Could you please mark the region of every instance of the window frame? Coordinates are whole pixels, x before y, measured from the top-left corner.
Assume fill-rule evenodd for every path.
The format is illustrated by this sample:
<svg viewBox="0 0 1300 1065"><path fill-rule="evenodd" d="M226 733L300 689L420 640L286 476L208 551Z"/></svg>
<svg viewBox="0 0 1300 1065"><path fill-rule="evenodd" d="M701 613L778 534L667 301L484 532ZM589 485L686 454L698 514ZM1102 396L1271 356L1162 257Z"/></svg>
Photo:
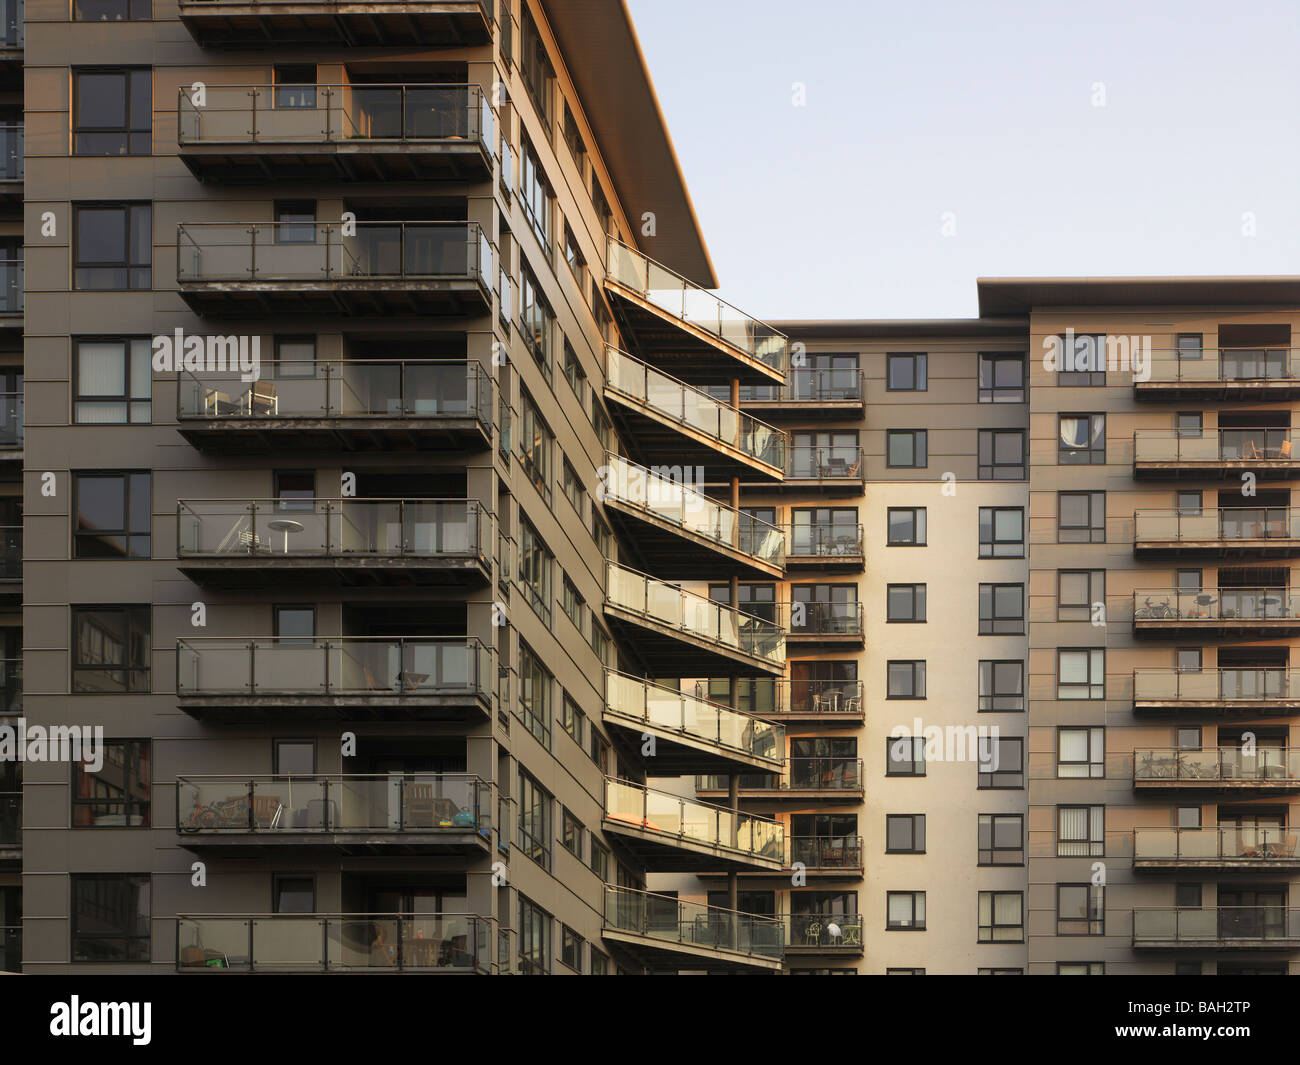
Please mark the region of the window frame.
<svg viewBox="0 0 1300 1065"><path fill-rule="evenodd" d="M983 559L1023 559L1025 555L1025 507L983 506L979 508L978 524L979 542L978 558ZM1000 538L998 534L998 517L1005 514L1018 514L1020 523L1019 538L1014 540ZM1014 551L1001 551L997 549L1003 545L1007 545L1017 549ZM986 539L986 515L988 536Z"/></svg>
<svg viewBox="0 0 1300 1065"><path fill-rule="evenodd" d="M152 604L83 604L69 604L71 639L69 653L69 692L78 695L102 695L147 694L152 691ZM87 664L77 661L81 649L78 637L78 619L85 614L103 614L107 613L123 614L124 635L122 664L116 667L99 663ZM78 675L124 673L124 687L111 689L78 687ZM129 666L132 640L143 640L144 664L140 666ZM143 687L133 687L133 678L143 677Z"/></svg>
<svg viewBox="0 0 1300 1065"><path fill-rule="evenodd" d="M921 428L886 429L886 468L895 469L928 469L928 430ZM897 439L907 438L911 438L911 462L893 462L892 443Z"/></svg>
<svg viewBox="0 0 1300 1065"><path fill-rule="evenodd" d="M886 546L920 547L927 546L928 531L927 526L927 507L888 507L887 511ZM913 535L911 540L893 540L893 528L890 520L893 515L902 512L911 512L911 526Z"/></svg>
<svg viewBox="0 0 1300 1065"><path fill-rule="evenodd" d="M928 352L892 352L886 354L886 392L928 392ZM895 365L909 364L911 385L894 385L894 371Z"/></svg>
<svg viewBox="0 0 1300 1065"><path fill-rule="evenodd" d="M1008 427L980 428L977 433L977 479L981 481L1021 481L1027 478L1027 431L1020 428ZM1015 461L1004 461L998 457L998 439L1004 436L1017 436L1019 443L1019 458ZM1008 470L1012 475L1002 475Z"/></svg>

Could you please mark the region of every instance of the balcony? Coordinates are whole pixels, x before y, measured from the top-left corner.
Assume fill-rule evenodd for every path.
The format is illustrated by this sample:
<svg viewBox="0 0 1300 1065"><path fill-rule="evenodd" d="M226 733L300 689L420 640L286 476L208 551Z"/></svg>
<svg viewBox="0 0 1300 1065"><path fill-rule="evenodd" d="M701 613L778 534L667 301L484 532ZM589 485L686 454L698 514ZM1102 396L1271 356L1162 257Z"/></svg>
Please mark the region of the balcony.
<svg viewBox="0 0 1300 1065"><path fill-rule="evenodd" d="M178 640L177 694L180 708L198 719L218 723L347 720L476 722L490 717L497 677L492 651L476 639L464 637L394 638L353 637L302 639L216 637Z"/></svg>
<svg viewBox="0 0 1300 1065"><path fill-rule="evenodd" d="M1134 712L1237 711L1253 715L1288 715L1300 712L1300 674L1283 667L1243 667L1193 671L1170 669L1134 671Z"/></svg>
<svg viewBox="0 0 1300 1065"><path fill-rule="evenodd" d="M329 851L351 856L414 855L481 855L493 850L493 815L496 807L495 786L475 776L462 774L418 773L399 778L388 774L285 777L214 776L176 778L176 825L183 846L190 850L216 850L231 856L259 856L291 850L314 852Z"/></svg>
<svg viewBox="0 0 1300 1065"><path fill-rule="evenodd" d="M221 184L283 182L487 181L492 179L497 138L495 116L481 87L473 85L421 84L399 85L207 85L199 98L191 88L180 88L178 111L179 156L198 179Z"/></svg>
<svg viewBox="0 0 1300 1065"><path fill-rule="evenodd" d="M826 803L856 803L862 800L864 792L862 759L847 757L817 756L813 757L791 757L786 760L785 772L781 775L741 774L738 783L739 796L744 799L767 801L803 801L816 800ZM713 798L728 795L729 780L719 776L703 775L696 778L696 794Z"/></svg>
<svg viewBox="0 0 1300 1065"><path fill-rule="evenodd" d="M1133 911L1133 948L1138 949L1166 949L1189 948L1286 950L1300 949L1300 909L1280 906L1261 906L1185 907L1138 909Z"/></svg>
<svg viewBox="0 0 1300 1065"><path fill-rule="evenodd" d="M605 616L629 646L634 647L649 675L670 676L685 673L712 673L720 667L737 675L780 674L786 662L786 631L778 625L763 618L724 606L697 594L618 565L607 562Z"/></svg>
<svg viewBox="0 0 1300 1065"><path fill-rule="evenodd" d="M790 621L787 638L791 644L807 645L815 644L863 646L865 641L864 610L863 604L856 602L796 602L787 605L790 611Z"/></svg>
<svg viewBox="0 0 1300 1065"><path fill-rule="evenodd" d="M1292 452L1293 442L1289 428L1233 428L1216 430L1139 430L1134 433L1134 478L1149 480L1208 479L1237 480L1242 473L1251 472L1260 480L1283 480L1295 477L1299 467Z"/></svg>
<svg viewBox="0 0 1300 1065"><path fill-rule="evenodd" d="M630 782L605 778L604 832L617 838L648 872L677 872L761 870L777 874L785 868L784 828L773 819L740 813L721 807L697 802Z"/></svg>
<svg viewBox="0 0 1300 1065"><path fill-rule="evenodd" d="M24 122L0 124L0 203L21 203L24 195L25 163Z"/></svg>
<svg viewBox="0 0 1300 1065"><path fill-rule="evenodd" d="M859 836L786 836L786 868L779 874L783 880L794 874L797 865L801 873L810 879L829 881L843 880L854 881L863 879L865 870L863 856L863 839ZM741 876L751 879L771 878L771 874L758 872L742 872ZM703 870L696 874L702 878L724 875L716 870Z"/></svg>
<svg viewBox="0 0 1300 1065"><path fill-rule="evenodd" d="M768 418L793 417L803 420L811 415L817 418L859 418L865 414L865 385L861 369L792 367L783 385L758 385L741 387L740 408L748 410L761 410Z"/></svg>
<svg viewBox="0 0 1300 1065"><path fill-rule="evenodd" d="M279 223L190 223L177 227L177 277L181 298L200 315L221 317L294 316L428 317L433 316L482 317L492 313L495 249L477 222L435 222Z"/></svg>
<svg viewBox="0 0 1300 1065"><path fill-rule="evenodd" d="M22 843L22 791L0 792L0 869L21 866Z"/></svg>
<svg viewBox="0 0 1300 1065"><path fill-rule="evenodd" d="M6 925L0 927L0 973L20 973L22 968L22 925Z"/></svg>
<svg viewBox="0 0 1300 1065"><path fill-rule="evenodd" d="M1134 867L1139 869L1290 870L1300 868L1300 858L1296 853L1298 839L1294 829L1249 826L1231 827L1136 829L1134 833Z"/></svg>
<svg viewBox="0 0 1300 1065"><path fill-rule="evenodd" d="M7 463L21 463L24 455L24 391L0 392L0 470Z"/></svg>
<svg viewBox="0 0 1300 1065"><path fill-rule="evenodd" d="M190 444L207 453L272 453L288 449L304 451L481 451L491 447L496 388L490 372L477 361L359 360L319 361L305 373L294 373L286 366L263 366L263 376L252 382L243 381L238 371L183 371L178 377L178 431ZM4 426L0 421L0 448L4 448ZM21 448L21 419L18 436Z"/></svg>
<svg viewBox="0 0 1300 1065"><path fill-rule="evenodd" d="M735 477L781 479L785 462L786 434L617 349L607 345L605 394L631 457L646 464L667 458L677 467L703 466L710 480Z"/></svg>
<svg viewBox="0 0 1300 1065"><path fill-rule="evenodd" d="M179 570L187 577L204 587L233 588L296 587L482 587L492 578L493 517L478 500L381 500L348 498L305 500L179 500L177 505Z"/></svg>
<svg viewBox="0 0 1300 1065"><path fill-rule="evenodd" d="M0 258L0 330L21 330L23 326L24 306L24 259L20 257Z"/></svg>
<svg viewBox="0 0 1300 1065"><path fill-rule="evenodd" d="M741 769L780 771L785 743L785 727L642 679L606 669L603 721L612 730L618 730L638 749L649 735L655 742L654 753L645 763L658 776L682 776L697 772L727 772Z"/></svg>
<svg viewBox="0 0 1300 1065"><path fill-rule="evenodd" d="M1281 792L1300 792L1300 750L1257 746L1253 753L1247 753L1237 746L1201 749L1135 749L1133 784L1135 789L1151 791L1166 790L1191 791L1195 790Z"/></svg>
<svg viewBox="0 0 1300 1065"><path fill-rule="evenodd" d="M180 20L198 44L214 48L280 48L284 46L321 45L358 47L397 46L478 46L490 43L494 21L492 0L284 0L180 0Z"/></svg>
<svg viewBox="0 0 1300 1065"><path fill-rule="evenodd" d="M23 526L0 526L0 604L11 608L22 602L23 593Z"/></svg>
<svg viewBox="0 0 1300 1065"><path fill-rule="evenodd" d="M735 379L754 384L783 384L789 362L789 343L784 334L754 319L612 236L608 243L606 288L623 336L631 339L637 356L654 365L670 369L701 384L722 384Z"/></svg>
<svg viewBox="0 0 1300 1065"><path fill-rule="evenodd" d="M792 914L785 918L789 926L787 956L832 955L857 957L863 955L862 919L860 915L844 915Z"/></svg>
<svg viewBox="0 0 1300 1065"><path fill-rule="evenodd" d="M1300 397L1300 379L1295 374L1296 358L1294 350L1283 347L1262 347L1204 349L1200 359L1179 358L1175 350L1154 351L1149 380L1134 383L1135 397L1139 400L1203 400L1288 401Z"/></svg>
<svg viewBox="0 0 1300 1065"><path fill-rule="evenodd" d="M759 678L737 682L739 689L734 698L728 694L731 690L729 679L701 680L683 683L683 687L693 691L697 698L707 698L765 718L774 718L788 724L810 725L823 724L852 727L865 720L861 681Z"/></svg>
<svg viewBox="0 0 1300 1065"><path fill-rule="evenodd" d="M671 579L715 579L725 576L780 578L784 574L785 536L780 528L736 510L675 479L608 453L599 488L607 516L621 537L624 552L644 568Z"/></svg>
<svg viewBox="0 0 1300 1065"><path fill-rule="evenodd" d="M1284 586L1260 588L1227 587L1185 591L1174 589L1138 589L1133 592L1135 634L1191 638L1192 632L1213 638L1237 638L1300 635L1300 598Z"/></svg>
<svg viewBox="0 0 1300 1065"><path fill-rule="evenodd" d="M784 526L788 540L785 563L789 567L809 567L828 572L863 572L865 565L863 525L835 524L797 524Z"/></svg>
<svg viewBox="0 0 1300 1065"><path fill-rule="evenodd" d="M1300 556L1300 510L1282 506L1242 506L1227 508L1192 510L1140 510L1135 513L1135 555L1140 557L1247 559L1291 558Z"/></svg>
<svg viewBox="0 0 1300 1065"><path fill-rule="evenodd" d="M786 448L785 476L779 487L785 489L818 489L825 495L857 496L863 494L865 483L863 452L860 446L817 446L792 444Z"/></svg>
<svg viewBox="0 0 1300 1065"><path fill-rule="evenodd" d="M609 886L605 887L603 940L627 954L635 963L648 970L660 972L693 971L741 972L748 971L780 972L786 931L780 919L753 915L628 888Z"/></svg>
<svg viewBox="0 0 1300 1065"><path fill-rule="evenodd" d="M22 91L25 38L25 0L0 0L0 88Z"/></svg>
<svg viewBox="0 0 1300 1065"><path fill-rule="evenodd" d="M499 935L495 919L476 915L441 913L401 914L271 914L236 916L178 915L176 968L179 973L251 972L282 973L354 973L413 972L457 974L495 974Z"/></svg>

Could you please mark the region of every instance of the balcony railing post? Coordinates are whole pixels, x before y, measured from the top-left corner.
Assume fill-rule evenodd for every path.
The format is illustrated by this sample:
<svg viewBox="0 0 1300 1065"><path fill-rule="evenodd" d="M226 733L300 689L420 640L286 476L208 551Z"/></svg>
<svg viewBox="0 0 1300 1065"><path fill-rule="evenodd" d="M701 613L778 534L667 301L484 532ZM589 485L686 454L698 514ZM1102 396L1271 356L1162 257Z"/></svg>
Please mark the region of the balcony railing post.
<svg viewBox="0 0 1300 1065"><path fill-rule="evenodd" d="M255 831L256 828L254 814L255 786L255 780L249 779L247 788L248 804L247 818L249 831Z"/></svg>
<svg viewBox="0 0 1300 1065"><path fill-rule="evenodd" d="M328 832L332 830L331 817L331 804L330 800L331 786L331 780L327 777L322 779L322 796L323 800L322 819L322 832Z"/></svg>

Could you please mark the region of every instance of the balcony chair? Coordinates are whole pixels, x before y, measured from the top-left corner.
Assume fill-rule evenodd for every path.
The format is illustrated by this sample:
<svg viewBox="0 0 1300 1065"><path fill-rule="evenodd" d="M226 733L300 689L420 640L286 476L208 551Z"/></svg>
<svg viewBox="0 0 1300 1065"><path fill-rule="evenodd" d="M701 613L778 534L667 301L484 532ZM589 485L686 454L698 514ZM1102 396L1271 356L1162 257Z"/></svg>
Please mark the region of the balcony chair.
<svg viewBox="0 0 1300 1065"><path fill-rule="evenodd" d="M1278 450L1277 458L1281 460L1290 460L1292 453L1292 441L1288 439L1282 442Z"/></svg>
<svg viewBox="0 0 1300 1065"><path fill-rule="evenodd" d="M263 381L256 381L251 387L248 393L248 413L252 416L273 416L278 415L278 396L277 387L273 382Z"/></svg>
<svg viewBox="0 0 1300 1065"><path fill-rule="evenodd" d="M823 927L820 922L813 922L806 925L803 937L804 945L810 945L815 946L820 944Z"/></svg>

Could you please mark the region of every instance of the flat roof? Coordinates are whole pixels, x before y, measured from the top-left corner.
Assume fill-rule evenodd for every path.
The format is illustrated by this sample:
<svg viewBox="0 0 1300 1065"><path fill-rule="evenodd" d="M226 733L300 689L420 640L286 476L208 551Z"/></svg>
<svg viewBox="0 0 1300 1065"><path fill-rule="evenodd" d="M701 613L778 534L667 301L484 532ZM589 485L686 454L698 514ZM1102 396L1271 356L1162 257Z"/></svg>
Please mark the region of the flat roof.
<svg viewBox="0 0 1300 1065"><path fill-rule="evenodd" d="M1028 333L1028 318L1020 316L1013 317L952 319L793 320L768 323L796 341L806 338L851 340L875 338L955 338L1003 336Z"/></svg>
<svg viewBox="0 0 1300 1065"><path fill-rule="evenodd" d="M1300 276L1140 276L1132 277L987 278L978 278L979 310L982 316L1027 314L1034 309L1054 307L1233 306L1271 307L1283 305L1300 305Z"/></svg>

